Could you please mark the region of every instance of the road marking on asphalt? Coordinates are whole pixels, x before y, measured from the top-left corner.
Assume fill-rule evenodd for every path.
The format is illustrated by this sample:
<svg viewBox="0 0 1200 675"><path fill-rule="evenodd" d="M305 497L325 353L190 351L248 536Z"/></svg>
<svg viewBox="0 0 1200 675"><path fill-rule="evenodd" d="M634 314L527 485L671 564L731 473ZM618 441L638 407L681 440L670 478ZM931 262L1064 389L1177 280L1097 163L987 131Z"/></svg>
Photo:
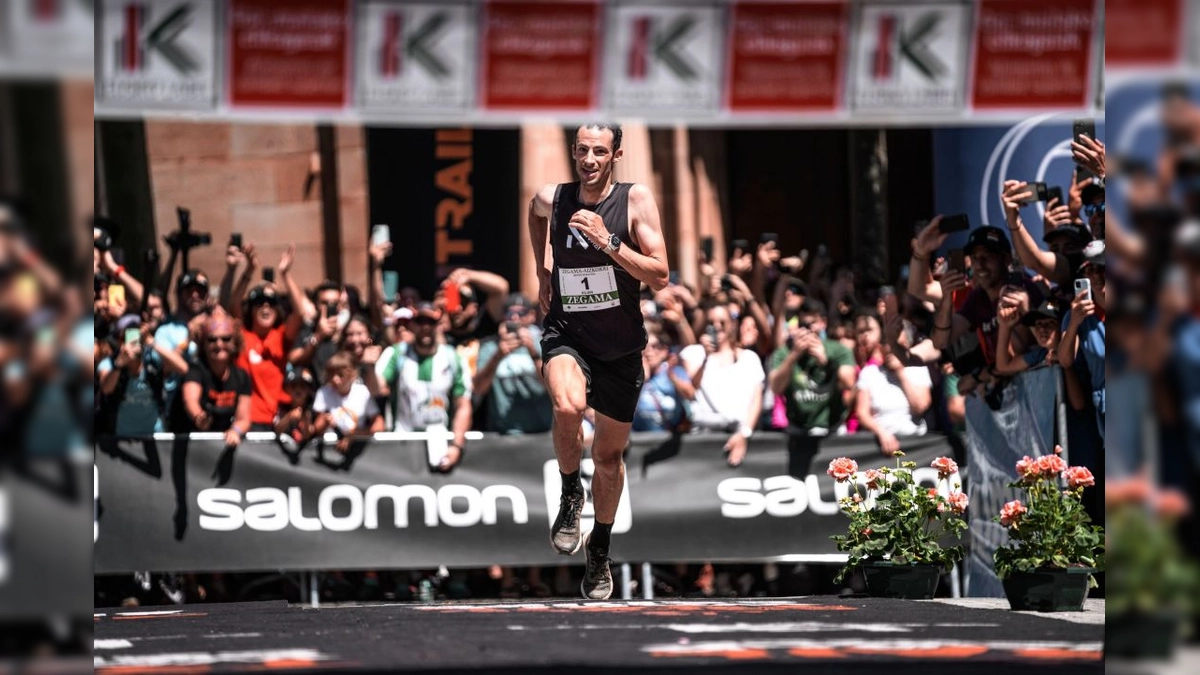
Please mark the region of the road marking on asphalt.
<svg viewBox="0 0 1200 675"><path fill-rule="evenodd" d="M113 655L108 657L94 656L94 668L131 667L204 666L228 663L242 663L261 664L271 662L301 662L306 663L329 660L333 657L312 649L279 649L275 650L255 650L212 652L185 652L139 655Z"/></svg>
<svg viewBox="0 0 1200 675"><path fill-rule="evenodd" d="M123 639L94 639L94 650L110 650L131 648L133 645L129 640Z"/></svg>

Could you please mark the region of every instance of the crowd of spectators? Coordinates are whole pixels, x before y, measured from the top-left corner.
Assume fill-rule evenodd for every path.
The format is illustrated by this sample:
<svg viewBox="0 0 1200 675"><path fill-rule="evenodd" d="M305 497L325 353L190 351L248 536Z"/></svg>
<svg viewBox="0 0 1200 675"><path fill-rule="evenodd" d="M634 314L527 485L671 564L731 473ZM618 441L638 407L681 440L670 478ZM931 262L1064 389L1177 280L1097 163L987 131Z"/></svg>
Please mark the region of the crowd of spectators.
<svg viewBox="0 0 1200 675"><path fill-rule="evenodd" d="M1052 197L1044 207L1044 246L1033 239L1022 220L1038 202L1029 183L1013 179L1004 183L1005 228L976 223L963 250L948 252L940 215L917 229L910 258L893 284L865 288L846 261L833 261L824 248L786 257L773 236L729 242L729 260L709 260L699 251L699 282L642 292L648 339L643 358L646 375L633 430L725 434L725 462L735 467L744 460L756 431L785 430L791 446L814 456L821 437L869 433L885 457L896 453L903 438L935 431L955 438L965 430L965 398L975 396L997 406L1007 382L1024 370L1062 363L1070 406L1093 418L1100 439L1105 433L1105 162L1103 142L1084 137L1072 145L1078 167L1063 203ZM369 287L364 290L329 280L305 291L293 276L294 250L285 251L268 278L253 242L230 241L218 283L201 270L184 270L165 291L145 287L114 259L102 220L94 230L95 432L135 437L160 432L221 432L228 446L238 446L248 431L273 432L292 449L332 431L344 453L354 439L382 431L450 430L454 437L434 470L448 472L465 460L468 430L529 435L551 431L552 409L541 377L540 314L531 299L511 291L508 280L484 270L456 269L430 298L406 287L385 298L384 269L392 244L374 239L368 251ZM1077 292L1075 280L1088 279L1091 289Z"/></svg>

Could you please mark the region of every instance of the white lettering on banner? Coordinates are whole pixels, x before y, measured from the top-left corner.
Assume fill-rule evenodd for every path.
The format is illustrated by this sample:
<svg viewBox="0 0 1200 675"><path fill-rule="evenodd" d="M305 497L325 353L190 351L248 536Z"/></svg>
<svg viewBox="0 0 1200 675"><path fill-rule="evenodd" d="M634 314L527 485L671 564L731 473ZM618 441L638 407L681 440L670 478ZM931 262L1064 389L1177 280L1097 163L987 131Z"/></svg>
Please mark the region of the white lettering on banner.
<svg viewBox="0 0 1200 675"><path fill-rule="evenodd" d="M850 494L850 483L833 483L834 501L822 500L821 483L823 479L811 473L802 481L788 475L774 476L763 479L751 477L739 477L722 480L717 487L717 496L722 501L721 516L732 519L754 518L764 514L780 518L793 517L810 510L814 515L829 516L838 514L840 510L839 501ZM914 479L917 485L937 487L944 497L948 495L946 483L939 483L937 470L929 467L913 469ZM961 484L961 479L956 472L948 481L950 485ZM864 479L859 478L863 493L867 493Z"/></svg>
<svg viewBox="0 0 1200 675"><path fill-rule="evenodd" d="M472 486L455 484L444 486L437 490L425 485L372 485L364 491L350 484L336 484L323 488L317 498L317 517L304 515L303 489L299 487L289 487L286 492L277 488L251 488L244 492L229 488L209 488L200 491L197 498L200 528L209 531L235 531L244 527L257 531L279 531L288 527L307 532L323 531L346 532L362 529L379 529L379 504L384 498L391 501L396 529L409 527L409 503L415 497L420 499L426 527L434 527L440 524L458 528L497 524L499 520L499 501L507 500L514 524L528 523L528 503L522 491L513 485L490 485L481 491Z"/></svg>

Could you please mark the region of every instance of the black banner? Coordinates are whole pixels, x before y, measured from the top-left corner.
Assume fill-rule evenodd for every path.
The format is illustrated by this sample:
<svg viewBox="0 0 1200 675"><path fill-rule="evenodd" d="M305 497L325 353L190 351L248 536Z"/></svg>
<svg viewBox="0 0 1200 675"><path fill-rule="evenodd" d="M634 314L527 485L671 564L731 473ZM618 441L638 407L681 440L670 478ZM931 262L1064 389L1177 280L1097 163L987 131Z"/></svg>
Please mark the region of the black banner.
<svg viewBox="0 0 1200 675"><path fill-rule="evenodd" d="M520 183L520 134L519 130L458 128L432 129L368 128L366 132L370 222L390 225L394 251L385 263L386 269L400 272L401 285L417 287L425 298L431 297L438 282L457 266L492 271L515 285L519 271Z"/></svg>
<svg viewBox="0 0 1200 675"><path fill-rule="evenodd" d="M559 474L549 436L491 436L471 443L462 464L449 476L429 471L424 443L377 439L343 457L331 448L311 448L290 456L273 442L246 442L235 451L225 450L219 440L101 441L96 456L100 501L94 572L310 569L473 567L492 565L554 565L567 560L551 549L547 533L558 508ZM825 439L815 457L799 449L789 451L784 435L758 433L751 442L746 461L734 470L725 464L722 449L726 436L693 435L673 440L662 434L635 435L626 458L627 480L613 531L613 560L634 562L737 561L797 556L834 560L838 554L828 536L844 531L847 520L838 510L837 497L847 492L824 473L830 459L844 455L857 460L863 469L889 464L870 435ZM951 453L943 436L901 439L907 458L925 468L937 456ZM936 485L936 469L917 469L917 480ZM592 507L590 497L583 525L591 527ZM586 459L583 468L586 485L593 465Z"/></svg>

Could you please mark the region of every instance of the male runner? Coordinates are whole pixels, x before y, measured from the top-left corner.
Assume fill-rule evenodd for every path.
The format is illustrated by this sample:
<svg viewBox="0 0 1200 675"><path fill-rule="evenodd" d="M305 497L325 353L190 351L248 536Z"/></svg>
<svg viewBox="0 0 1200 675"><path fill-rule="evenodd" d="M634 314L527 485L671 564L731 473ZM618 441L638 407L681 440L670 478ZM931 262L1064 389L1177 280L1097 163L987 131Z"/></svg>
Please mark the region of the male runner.
<svg viewBox="0 0 1200 675"><path fill-rule="evenodd" d="M596 428L592 448L595 471L592 484L596 521L586 543L586 568L581 590L586 598L601 600L611 597L613 586L608 554L612 527L623 487L625 472L623 457L644 376L641 353L647 340L639 299L640 283L645 283L658 292L668 284L668 264L657 205L650 190L643 185L613 182L613 167L622 158L620 126L590 123L577 129L572 149L579 182L542 187L530 204L529 229L539 275L539 300L546 317L542 341L543 371L554 412L553 439L562 479L560 510L551 530L551 544L560 554L573 555L584 544L579 520L586 499L580 479L581 425L587 406L595 410ZM545 260L548 235L553 256L552 269Z"/></svg>

